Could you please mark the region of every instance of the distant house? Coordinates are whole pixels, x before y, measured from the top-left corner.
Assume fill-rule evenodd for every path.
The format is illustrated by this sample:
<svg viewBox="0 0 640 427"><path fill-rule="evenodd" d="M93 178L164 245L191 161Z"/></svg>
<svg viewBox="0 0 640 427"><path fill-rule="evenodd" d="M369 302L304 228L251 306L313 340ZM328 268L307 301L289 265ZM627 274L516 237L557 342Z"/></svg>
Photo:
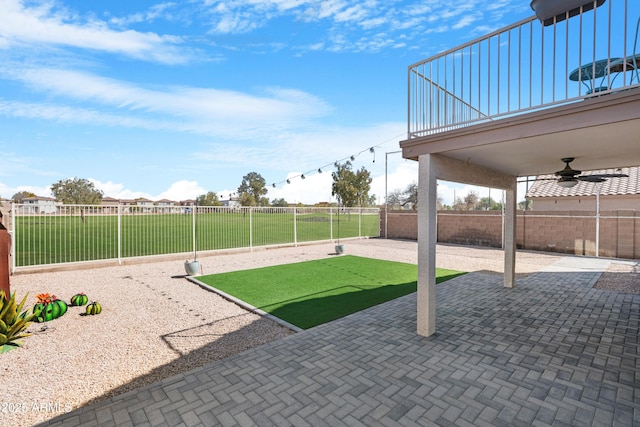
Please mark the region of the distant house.
<svg viewBox="0 0 640 427"><path fill-rule="evenodd" d="M626 168L585 171L581 175L604 174L613 174L620 173L629 175L629 178L607 178L603 183L596 183L585 181L580 181L573 188L564 188L558 185L553 175L539 176L526 194L526 199L531 201L531 210L538 211L596 211L596 201L599 195L600 211L631 210L640 211L640 166Z"/></svg>
<svg viewBox="0 0 640 427"><path fill-rule="evenodd" d="M175 205L175 201L170 200L166 199L162 199L155 202L156 207L157 206L165 207L169 206L173 206Z"/></svg>
<svg viewBox="0 0 640 427"><path fill-rule="evenodd" d="M121 200L110 197L103 197L101 203L104 206L116 206L120 204L120 201Z"/></svg>
<svg viewBox="0 0 640 427"><path fill-rule="evenodd" d="M241 207L241 203L239 198L237 197L231 197L227 200L221 200L221 206L233 208L239 208Z"/></svg>
<svg viewBox="0 0 640 427"><path fill-rule="evenodd" d="M139 212L143 212L148 213L153 211L154 206L154 202L151 200L144 198L138 198L136 199L135 200L135 209L133 209Z"/></svg>
<svg viewBox="0 0 640 427"><path fill-rule="evenodd" d="M54 198L46 197L42 197L36 196L32 197L24 198L22 202L23 205L19 207L20 213L27 214L49 214L57 212L56 201Z"/></svg>

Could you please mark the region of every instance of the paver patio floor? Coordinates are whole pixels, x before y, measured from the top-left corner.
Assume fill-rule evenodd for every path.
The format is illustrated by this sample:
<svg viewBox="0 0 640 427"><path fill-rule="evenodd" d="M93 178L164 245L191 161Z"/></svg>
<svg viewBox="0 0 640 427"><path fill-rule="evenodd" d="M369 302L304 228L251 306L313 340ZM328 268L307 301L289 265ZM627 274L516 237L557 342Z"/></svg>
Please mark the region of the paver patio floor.
<svg viewBox="0 0 640 427"><path fill-rule="evenodd" d="M283 426L396 425L481 426L582 425L623 426L640 425L640 296L591 288L608 262L601 260L567 257L541 271L519 280L514 290L502 287L502 275L474 272L437 286L437 335L427 338L416 335L416 295L412 294L338 320L244 352L137 390L99 402L53 419L44 425L156 426L271 425Z"/></svg>

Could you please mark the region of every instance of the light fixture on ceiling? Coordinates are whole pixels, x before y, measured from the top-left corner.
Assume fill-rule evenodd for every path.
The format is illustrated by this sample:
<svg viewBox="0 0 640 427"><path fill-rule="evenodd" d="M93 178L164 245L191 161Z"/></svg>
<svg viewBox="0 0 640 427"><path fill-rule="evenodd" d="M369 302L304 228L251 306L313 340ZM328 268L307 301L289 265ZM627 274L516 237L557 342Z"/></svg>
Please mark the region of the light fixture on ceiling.
<svg viewBox="0 0 640 427"><path fill-rule="evenodd" d="M564 188L571 188L575 186L578 182L578 180L574 179L561 179L557 181L558 185L559 185Z"/></svg>

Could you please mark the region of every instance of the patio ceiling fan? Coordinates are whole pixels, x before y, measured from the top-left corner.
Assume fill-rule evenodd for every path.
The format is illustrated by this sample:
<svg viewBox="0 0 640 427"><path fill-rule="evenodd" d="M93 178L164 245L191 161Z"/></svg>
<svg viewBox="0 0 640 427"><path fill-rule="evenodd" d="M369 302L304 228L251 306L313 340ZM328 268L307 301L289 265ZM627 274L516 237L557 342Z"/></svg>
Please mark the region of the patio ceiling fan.
<svg viewBox="0 0 640 427"><path fill-rule="evenodd" d="M571 168L570 163L575 159L572 157L567 157L560 160L565 163L565 167L561 170L554 173L557 178L546 178L549 179L557 179L557 184L565 188L570 188L576 185L580 181L598 183L606 181L606 178L611 178L628 177L628 175L620 173L606 174L598 174L580 175L582 171Z"/></svg>

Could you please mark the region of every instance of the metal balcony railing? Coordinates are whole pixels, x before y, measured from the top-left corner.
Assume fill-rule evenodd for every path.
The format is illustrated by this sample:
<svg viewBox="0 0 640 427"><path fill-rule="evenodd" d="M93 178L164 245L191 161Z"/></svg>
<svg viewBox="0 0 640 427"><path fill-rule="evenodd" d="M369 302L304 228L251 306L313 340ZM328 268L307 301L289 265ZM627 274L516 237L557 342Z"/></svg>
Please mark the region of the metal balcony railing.
<svg viewBox="0 0 640 427"><path fill-rule="evenodd" d="M640 0L595 0L591 8L584 6L575 15L567 13L543 23L534 16L410 66L408 72L408 140L526 112L577 101L640 86Z"/></svg>

